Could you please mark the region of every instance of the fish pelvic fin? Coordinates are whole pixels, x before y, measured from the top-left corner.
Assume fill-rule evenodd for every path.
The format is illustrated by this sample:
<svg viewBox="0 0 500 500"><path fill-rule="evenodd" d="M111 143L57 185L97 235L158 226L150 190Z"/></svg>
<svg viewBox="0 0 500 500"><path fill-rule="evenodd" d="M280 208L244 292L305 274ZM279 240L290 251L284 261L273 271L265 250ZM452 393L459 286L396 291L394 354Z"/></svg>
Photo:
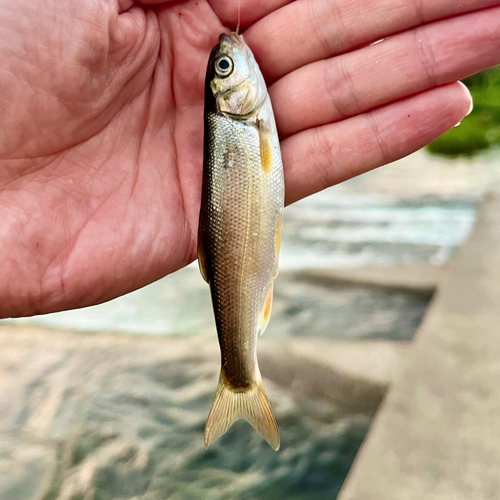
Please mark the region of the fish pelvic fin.
<svg viewBox="0 0 500 500"><path fill-rule="evenodd" d="M205 445L208 449L210 444L226 433L233 423L240 419L244 419L257 430L273 449L278 450L280 446L280 437L276 421L263 387L262 380L256 381L256 383L246 390L235 390L228 382L222 369L216 396L205 427Z"/></svg>

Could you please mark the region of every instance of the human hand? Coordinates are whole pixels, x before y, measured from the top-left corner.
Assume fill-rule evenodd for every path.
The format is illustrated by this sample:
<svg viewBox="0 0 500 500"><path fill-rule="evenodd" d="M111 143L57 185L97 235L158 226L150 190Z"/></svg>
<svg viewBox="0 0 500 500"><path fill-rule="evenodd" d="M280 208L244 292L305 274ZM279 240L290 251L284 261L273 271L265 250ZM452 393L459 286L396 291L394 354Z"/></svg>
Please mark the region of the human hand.
<svg viewBox="0 0 500 500"><path fill-rule="evenodd" d="M195 260L203 149L203 86L208 55L225 26L236 27L237 0L190 0L182 2L115 0L21 0L15 4L4 2L0 14L0 200L1 316L28 315L90 305L108 300L145 285ZM460 121L470 109L470 98L463 85L453 82L500 62L500 1L485 0L451 0L301 0L241 0L243 33L268 81L282 143L288 203L417 150Z"/></svg>

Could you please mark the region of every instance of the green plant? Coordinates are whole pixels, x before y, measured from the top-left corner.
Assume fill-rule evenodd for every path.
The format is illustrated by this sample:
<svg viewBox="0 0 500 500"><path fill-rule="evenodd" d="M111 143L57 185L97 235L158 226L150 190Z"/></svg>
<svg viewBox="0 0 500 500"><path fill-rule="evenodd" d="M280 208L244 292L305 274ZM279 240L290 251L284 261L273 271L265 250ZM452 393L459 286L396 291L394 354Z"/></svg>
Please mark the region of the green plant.
<svg viewBox="0 0 500 500"><path fill-rule="evenodd" d="M460 126L453 128L430 144L427 148L431 153L450 157L465 156L472 156L494 146L500 146L500 65L470 77L463 81L473 96L474 108L471 114L463 120Z"/></svg>

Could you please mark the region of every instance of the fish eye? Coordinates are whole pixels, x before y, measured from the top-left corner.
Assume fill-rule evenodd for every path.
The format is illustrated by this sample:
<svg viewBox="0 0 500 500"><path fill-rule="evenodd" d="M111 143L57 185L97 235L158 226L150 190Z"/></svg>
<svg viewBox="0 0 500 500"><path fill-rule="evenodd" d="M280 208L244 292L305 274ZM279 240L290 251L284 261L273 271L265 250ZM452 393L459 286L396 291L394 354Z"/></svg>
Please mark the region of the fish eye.
<svg viewBox="0 0 500 500"><path fill-rule="evenodd" d="M227 56L220 56L215 62L215 70L218 76L223 77L227 77L232 73L234 65L232 60Z"/></svg>

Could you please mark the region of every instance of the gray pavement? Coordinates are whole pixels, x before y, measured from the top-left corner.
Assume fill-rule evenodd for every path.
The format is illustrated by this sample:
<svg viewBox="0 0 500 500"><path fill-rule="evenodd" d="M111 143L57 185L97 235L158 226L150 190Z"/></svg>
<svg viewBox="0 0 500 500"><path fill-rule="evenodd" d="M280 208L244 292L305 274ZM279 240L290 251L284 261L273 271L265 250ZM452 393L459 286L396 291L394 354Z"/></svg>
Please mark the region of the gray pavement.
<svg viewBox="0 0 500 500"><path fill-rule="evenodd" d="M414 292L419 292L425 295L432 295L436 288L443 270L442 266L436 266L429 264L420 263L411 265L375 266L368 266L352 268L312 269L297 271L287 271L287 275L294 275L298 278L313 280L316 284L333 285L344 282L354 284Z"/></svg>
<svg viewBox="0 0 500 500"><path fill-rule="evenodd" d="M408 355L406 368L402 370L400 378L391 388L378 414L340 495L339 500L496 500L500 498L500 189L486 197L479 214L475 229L469 240L458 252L443 274L437 292Z"/></svg>

